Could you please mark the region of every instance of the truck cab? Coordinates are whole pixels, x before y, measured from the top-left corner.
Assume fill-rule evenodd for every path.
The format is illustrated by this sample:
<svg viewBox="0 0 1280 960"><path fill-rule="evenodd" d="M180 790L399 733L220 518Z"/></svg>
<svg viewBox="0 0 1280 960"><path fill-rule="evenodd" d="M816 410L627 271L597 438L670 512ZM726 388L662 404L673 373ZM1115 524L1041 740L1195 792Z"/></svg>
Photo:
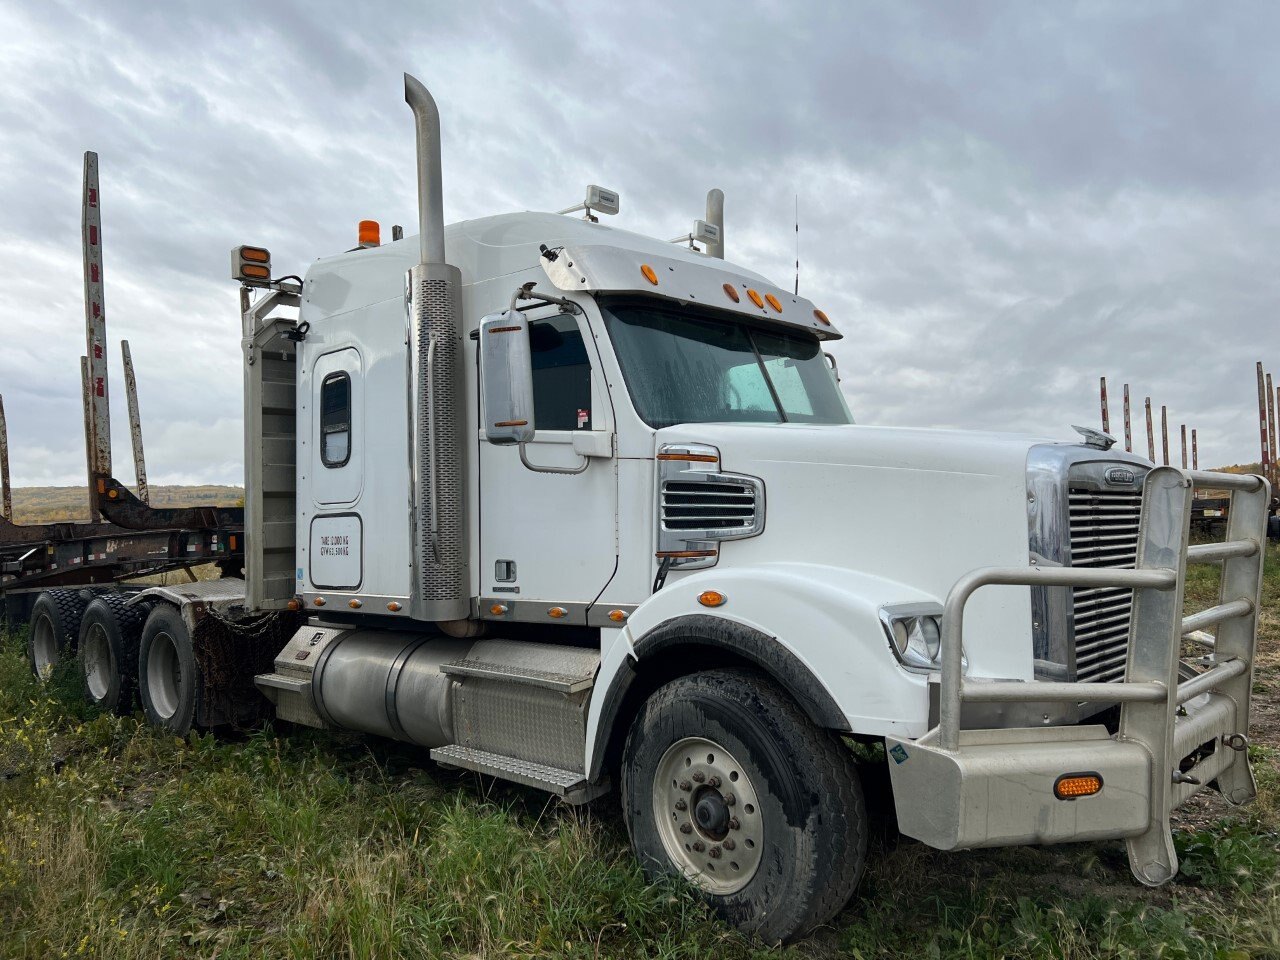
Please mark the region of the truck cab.
<svg viewBox="0 0 1280 960"><path fill-rule="evenodd" d="M617 787L634 847L649 871L685 875L724 916L769 940L790 939L825 921L853 895L865 862L867 829L854 740L884 750L902 831L940 848L1124 837L1138 878L1158 884L1177 871L1167 820L1172 809L1211 781L1235 803L1253 795L1244 743L1268 488L1259 478L1234 478L1227 546L1214 553L1187 543L1193 474L1111 449L1111 439L1087 430L1076 440L856 425L825 347L842 333L819 306L719 257L560 213L513 213L444 226L440 214L439 115L425 87L405 78L418 129L421 234L317 260L299 284L256 283L266 294L242 299L246 374L246 612L304 611L307 619L256 682L284 720L390 736L424 746L439 763L517 781L581 803ZM1225 564L1221 604L1189 625L1181 610L1184 565L1199 559ZM1182 634L1220 623L1216 649L1196 670L1179 660Z"/></svg>

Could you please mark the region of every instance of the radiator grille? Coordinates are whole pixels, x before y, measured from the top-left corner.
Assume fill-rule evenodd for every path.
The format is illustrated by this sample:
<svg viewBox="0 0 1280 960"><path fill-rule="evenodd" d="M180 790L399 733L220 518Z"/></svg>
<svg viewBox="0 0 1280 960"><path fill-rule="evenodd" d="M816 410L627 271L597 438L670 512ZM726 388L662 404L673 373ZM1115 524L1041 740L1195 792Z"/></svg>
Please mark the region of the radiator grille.
<svg viewBox="0 0 1280 960"><path fill-rule="evenodd" d="M1142 497L1138 491L1117 492L1070 488L1069 495L1071 565L1075 567L1102 567L1131 569L1135 568ZM1133 591L1129 589L1103 588L1078 588L1073 590L1073 620L1077 682L1110 682L1124 680Z"/></svg>
<svg viewBox="0 0 1280 960"><path fill-rule="evenodd" d="M676 531L703 530L723 531L727 534L751 531L757 523L756 487L752 483L720 480L711 482L668 480L662 483L661 519L664 529Z"/></svg>

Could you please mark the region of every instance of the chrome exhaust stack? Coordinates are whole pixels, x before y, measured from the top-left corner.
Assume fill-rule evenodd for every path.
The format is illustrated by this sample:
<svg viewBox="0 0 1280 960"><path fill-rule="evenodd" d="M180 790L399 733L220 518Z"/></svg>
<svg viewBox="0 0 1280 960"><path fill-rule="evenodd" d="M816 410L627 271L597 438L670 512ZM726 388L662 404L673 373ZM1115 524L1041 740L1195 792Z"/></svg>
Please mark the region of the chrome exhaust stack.
<svg viewBox="0 0 1280 960"><path fill-rule="evenodd" d="M408 272L406 295L410 349L410 388L413 547L413 583L411 611L415 619L440 622L466 618L470 614L469 539L464 507L467 490L464 435L465 417L460 270L445 261L439 109L425 85L405 73L405 98L415 117L421 261Z"/></svg>
<svg viewBox="0 0 1280 960"><path fill-rule="evenodd" d="M725 255L724 234L724 194L722 190L715 188L708 192L706 202L706 211L705 218L706 222L717 227L719 231L719 239L713 242L708 240L705 245L707 255L724 260Z"/></svg>

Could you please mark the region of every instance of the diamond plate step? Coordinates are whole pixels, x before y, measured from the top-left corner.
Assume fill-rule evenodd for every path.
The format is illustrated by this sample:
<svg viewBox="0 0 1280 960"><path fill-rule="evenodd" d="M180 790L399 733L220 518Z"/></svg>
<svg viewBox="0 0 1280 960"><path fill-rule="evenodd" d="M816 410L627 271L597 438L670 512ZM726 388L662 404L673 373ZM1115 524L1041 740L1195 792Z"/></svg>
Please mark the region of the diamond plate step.
<svg viewBox="0 0 1280 960"><path fill-rule="evenodd" d="M607 783L592 784L586 781L583 774L576 771L548 766L494 753L454 744L432 749L429 756L442 765L462 768L497 777L546 791L561 797L572 803L583 803L608 791Z"/></svg>
<svg viewBox="0 0 1280 960"><path fill-rule="evenodd" d="M254 679L255 684L259 689L270 688L300 694L308 694L311 681L306 678L284 675L279 673L257 674Z"/></svg>
<svg viewBox="0 0 1280 960"><path fill-rule="evenodd" d="M590 689L595 681L592 675L573 675L521 665L497 663L467 658L443 665L440 672L452 676L467 676L506 681L540 687L566 694L578 693Z"/></svg>

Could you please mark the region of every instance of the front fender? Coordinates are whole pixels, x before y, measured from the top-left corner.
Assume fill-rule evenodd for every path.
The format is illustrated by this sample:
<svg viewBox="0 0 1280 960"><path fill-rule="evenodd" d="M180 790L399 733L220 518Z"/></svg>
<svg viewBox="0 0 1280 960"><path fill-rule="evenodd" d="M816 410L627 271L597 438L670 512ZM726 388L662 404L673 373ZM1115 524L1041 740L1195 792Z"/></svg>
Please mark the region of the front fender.
<svg viewBox="0 0 1280 960"><path fill-rule="evenodd" d="M799 563L773 563L748 567L705 570L679 577L633 611L618 643L602 661L588 716L588 770L597 769L614 717L628 685L647 657L659 657L672 647L661 628L674 621L708 617L738 625L780 647L780 655L762 657L745 648L735 651L774 674L818 723L855 734L915 738L927 732L929 701L926 677L903 670L890 650L879 621L879 609L884 603L941 601L910 586L836 567ZM812 687L811 701L807 704L794 676L779 675L794 663ZM723 605L712 609L698 603L700 593L713 589L727 597Z"/></svg>

